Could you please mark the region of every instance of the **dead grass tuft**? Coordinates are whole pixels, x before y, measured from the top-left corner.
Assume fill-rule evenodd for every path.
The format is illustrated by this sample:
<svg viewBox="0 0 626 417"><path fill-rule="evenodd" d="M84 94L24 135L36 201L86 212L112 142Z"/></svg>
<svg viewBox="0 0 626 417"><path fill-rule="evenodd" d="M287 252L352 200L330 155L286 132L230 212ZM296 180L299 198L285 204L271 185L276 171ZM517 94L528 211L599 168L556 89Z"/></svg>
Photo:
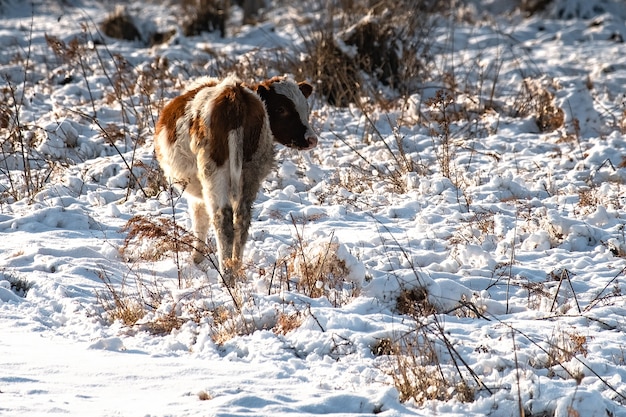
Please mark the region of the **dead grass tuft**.
<svg viewBox="0 0 626 417"><path fill-rule="evenodd" d="M393 339L384 337L384 338L376 339L376 343L373 344L370 348L371 352L376 356L386 356L390 355L394 353L394 348Z"/></svg>
<svg viewBox="0 0 626 417"><path fill-rule="evenodd" d="M10 288L15 294L21 297L26 297L28 292L33 288L35 282L33 282L21 277L3 273L1 276L9 282Z"/></svg>
<svg viewBox="0 0 626 417"><path fill-rule="evenodd" d="M100 26L102 33L109 37L122 40L133 41L142 40L142 37L132 17L123 6L116 8L115 12L107 16L101 24Z"/></svg>
<svg viewBox="0 0 626 417"><path fill-rule="evenodd" d="M307 56L306 60L288 62L284 71L299 74L316 82L318 95L330 104L343 107L365 100L384 101L377 84L394 89L401 95L407 95L416 89L419 81L427 77L427 66L430 43L422 41L434 26L432 12L439 9L444 2L434 1L427 5L420 3L421 8L412 0L401 0L393 4L371 6L368 2L352 2L328 10L327 15L301 34L304 42L304 52Z"/></svg>
<svg viewBox="0 0 626 417"><path fill-rule="evenodd" d="M207 401L212 399L213 398L210 394L205 391L200 391L198 394L198 399L201 401Z"/></svg>
<svg viewBox="0 0 626 417"><path fill-rule="evenodd" d="M578 194L579 198L578 205L582 207L587 207L591 209L596 209L599 203L599 199L597 196L597 190L593 188L580 189Z"/></svg>
<svg viewBox="0 0 626 417"><path fill-rule="evenodd" d="M395 386L399 393L400 401L405 402L412 399L417 405L423 405L426 401L433 400L448 401L454 399L463 402L470 402L474 401L476 391L459 373L450 371L448 367L443 365L438 356L435 342L429 338L425 332L419 330L411 333L401 340L392 345L390 360L392 368L389 372Z"/></svg>
<svg viewBox="0 0 626 417"><path fill-rule="evenodd" d="M274 333L284 335L298 328L302 325L303 319L303 315L301 311L296 311L291 313L282 312L278 313L277 322L273 329L272 329Z"/></svg>
<svg viewBox="0 0 626 417"><path fill-rule="evenodd" d="M305 77L316 81L316 93L331 105L346 107L351 103L357 102L360 96L361 88L364 84L355 61L342 51L335 43L334 36L322 32L311 34L305 41L306 46L309 57L306 67L301 67ZM306 70L308 66L310 70Z"/></svg>
<svg viewBox="0 0 626 417"><path fill-rule="evenodd" d="M211 339L218 345L222 345L235 337L250 334L258 329L253 320L249 317L244 316L241 310L233 306L221 305L209 311L213 321L211 325Z"/></svg>
<svg viewBox="0 0 626 417"><path fill-rule="evenodd" d="M326 245L320 246L307 246L304 252L295 252L293 255L292 269L291 274L300 277L298 284L298 290L313 298L318 298L327 294L333 289L342 289L346 278L349 273L344 261L337 256L338 244L334 242L330 242Z"/></svg>
<svg viewBox="0 0 626 417"><path fill-rule="evenodd" d="M543 365L548 368L557 365L561 365L570 361L580 354L585 358L588 354L588 337L582 335L577 331L557 331L548 342L549 347L548 349L547 362Z"/></svg>
<svg viewBox="0 0 626 417"><path fill-rule="evenodd" d="M171 218L158 217L153 219L142 215L138 215L131 218L122 229L122 232L127 233L123 246L119 249L121 257L127 261L135 260L156 261L161 260L172 253L177 253L190 251L194 248L195 242L194 235L175 223Z"/></svg>
<svg viewBox="0 0 626 417"><path fill-rule="evenodd" d="M203 32L213 32L219 30L221 37L226 37L226 24L228 17L228 6L229 2L217 0L182 0L183 14L184 18L182 23L183 33L187 36L195 36L199 35Z"/></svg>
<svg viewBox="0 0 626 417"><path fill-rule="evenodd" d="M339 255L340 245L331 237L330 241L319 241L311 243L304 241L301 235L298 235L298 241L292 252L282 261L285 266L285 275L281 280L288 289L295 284L295 290L309 297L314 298L326 297L335 307L341 306L359 294L360 288L358 284L348 279L351 272L344 261Z"/></svg>
<svg viewBox="0 0 626 417"><path fill-rule="evenodd" d="M538 79L527 79L523 80L530 98L529 105L530 112L534 117L538 128L543 132L547 133L552 132L564 126L565 116L564 110L557 106L555 102L555 91L560 88L556 81L544 78Z"/></svg>
<svg viewBox="0 0 626 417"><path fill-rule="evenodd" d="M98 302L102 307L107 316L106 319L111 322L119 321L128 326L133 326L146 315L148 311L147 304L158 305L161 301L160 297L152 298L149 303L145 302L141 294L134 292L129 292L124 278L121 288L119 290L105 270L98 271L98 276L105 286L105 289L101 291L96 291L96 297ZM152 292L153 296L157 293Z"/></svg>
<svg viewBox="0 0 626 417"><path fill-rule="evenodd" d="M422 287L416 287L412 288L403 288L396 300L396 309L400 314L404 314L413 317L424 317L436 313L436 309L433 304L429 301L427 288Z"/></svg>

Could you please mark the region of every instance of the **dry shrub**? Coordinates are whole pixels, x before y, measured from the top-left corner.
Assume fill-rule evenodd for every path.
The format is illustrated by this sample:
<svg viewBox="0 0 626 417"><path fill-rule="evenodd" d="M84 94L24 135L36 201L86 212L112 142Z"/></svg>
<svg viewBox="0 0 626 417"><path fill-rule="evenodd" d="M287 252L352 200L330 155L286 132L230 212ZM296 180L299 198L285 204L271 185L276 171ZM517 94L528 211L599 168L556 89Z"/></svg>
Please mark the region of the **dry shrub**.
<svg viewBox="0 0 626 417"><path fill-rule="evenodd" d="M210 394L205 391L200 391L198 394L198 399L201 401L205 401L210 400L213 398Z"/></svg>
<svg viewBox="0 0 626 417"><path fill-rule="evenodd" d="M226 24L228 17L228 1L212 0L182 0L181 4L183 9L184 20L182 24L184 36L195 36L199 35L203 32L212 32L218 30L223 38L226 34Z"/></svg>
<svg viewBox="0 0 626 417"><path fill-rule="evenodd" d="M222 345L237 336L252 334L258 327L251 317L246 317L236 305L221 305L209 310L209 314L212 320L211 327L211 339L218 345Z"/></svg>
<svg viewBox="0 0 626 417"><path fill-rule="evenodd" d="M98 276L105 286L105 289L101 291L96 291L96 297L99 304L100 304L107 316L107 320L111 322L119 321L128 326L134 325L148 313L147 304L158 305L161 301L160 297L154 297L148 302L144 302L140 292L129 292L127 288L125 278L119 290L105 270L98 271ZM157 294L156 292L148 292L153 296Z"/></svg>
<svg viewBox="0 0 626 417"><path fill-rule="evenodd" d="M430 132L433 142L437 161L439 165L442 175L449 179L454 180L454 161L458 145L453 139L452 128L453 123L459 119L459 114L456 110L454 96L449 92L442 90L438 90L434 96L428 99L425 103L429 109L429 118L431 121Z"/></svg>
<svg viewBox="0 0 626 417"><path fill-rule="evenodd" d="M14 114L12 106L12 96L10 88L7 86L3 86L0 90L0 129L7 129L11 124L11 122L14 118Z"/></svg>
<svg viewBox="0 0 626 417"><path fill-rule="evenodd" d="M545 283L538 282L534 282L530 281L522 281L518 284L527 291L527 308L534 310L542 310L547 302L551 297L552 295L546 287Z"/></svg>
<svg viewBox="0 0 626 417"><path fill-rule="evenodd" d="M561 365L570 361L579 355L586 357L588 353L588 338L575 331L571 332L565 331L558 331L549 341L548 356L547 363L543 364L546 367L551 367L557 365Z"/></svg>
<svg viewBox="0 0 626 417"><path fill-rule="evenodd" d="M123 277L120 284L115 284L107 273L103 270L97 274L104 284L104 290L96 290L96 297L105 314L105 320L109 322L119 321L126 326L134 326L155 335L163 335L171 333L174 329L179 329L184 323L191 320L197 323L204 317L208 315L207 311L194 311L193 306L189 306L182 303L173 303L170 292L164 288L158 280L146 281L140 276L135 276L132 286L127 277ZM162 309L163 305L171 308Z"/></svg>
<svg viewBox="0 0 626 417"><path fill-rule="evenodd" d="M115 11L115 12L107 16L101 24L101 31L107 36L113 38L131 41L142 40L142 37L133 20L132 16L129 15L124 6L118 6Z"/></svg>
<svg viewBox="0 0 626 417"><path fill-rule="evenodd" d="M149 44L149 46L153 46L167 43L176 33L176 29L170 29L170 30L163 32L155 32L150 35Z"/></svg>
<svg viewBox="0 0 626 417"><path fill-rule="evenodd" d="M97 300L107 314L107 318L111 322L119 321L128 326L132 326L145 316L146 311L142 305L138 303L135 298L123 296L109 290L109 292L96 292Z"/></svg>
<svg viewBox="0 0 626 417"><path fill-rule="evenodd" d="M396 309L398 313L408 315L412 317L424 317L436 313L436 310L432 303L429 301L427 288L422 287L416 287L412 288L402 288L396 300Z"/></svg>
<svg viewBox="0 0 626 417"><path fill-rule="evenodd" d="M378 80L384 85L397 85L399 81L400 59L395 43L397 37L394 27L388 24L385 18L373 20L374 19L365 18L347 32L344 36L344 40L345 44L356 47L358 59L356 61L362 71Z"/></svg>
<svg viewBox="0 0 626 417"><path fill-rule="evenodd" d="M617 125L619 128L620 133L625 134L626 132L626 110L622 110L622 111L617 122ZM621 169L625 166L625 161L623 158L619 165Z"/></svg>
<svg viewBox="0 0 626 417"><path fill-rule="evenodd" d="M579 198L578 206L583 207L587 207L591 209L596 209L600 202L597 194L597 190L593 188L580 189L578 194Z"/></svg>
<svg viewBox="0 0 626 417"><path fill-rule="evenodd" d="M57 58L59 58L62 63L72 65L79 62L81 58L85 57L87 52L85 44L87 40L82 36L77 36L73 38L67 43L52 35L45 34L46 44L50 47Z"/></svg>
<svg viewBox="0 0 626 417"><path fill-rule="evenodd" d="M456 234L449 239L449 242L454 245L458 244L475 243L483 244L486 240L494 238L495 229L494 212L488 210L484 211L475 211L471 213L471 216L463 218L461 223L461 227Z"/></svg>
<svg viewBox="0 0 626 417"><path fill-rule="evenodd" d="M285 335L291 331L296 329L300 327L303 321L303 315L301 311L297 311L290 313L282 312L278 313L277 322L273 329L274 333L282 335Z"/></svg>
<svg viewBox="0 0 626 417"><path fill-rule="evenodd" d="M9 274L1 273L0 277L6 280L10 283L10 289L17 295L24 298L27 294L30 289L34 286L34 282L29 281L26 279L21 277L17 277Z"/></svg>
<svg viewBox="0 0 626 417"><path fill-rule="evenodd" d="M310 36L305 41L309 57L305 65L298 70L303 73L305 78L316 80L316 93L325 99L329 104L337 106L347 106L351 103L358 102L361 93L361 89L364 84L355 62L336 45L333 35L321 32Z"/></svg>
<svg viewBox="0 0 626 417"><path fill-rule="evenodd" d="M519 6L521 11L526 13L530 15L533 15L537 13L545 11L548 6L554 1L552 0L521 0Z"/></svg>
<svg viewBox="0 0 626 417"><path fill-rule="evenodd" d="M294 283L297 291L309 297L314 298L326 297L335 307L339 307L358 295L360 289L359 284L354 282L349 279L351 272L340 252L345 249L331 237L330 241L318 241L311 243L304 242L301 235L299 235L297 245L284 261L286 266L286 275L283 280L288 289Z"/></svg>
<svg viewBox="0 0 626 417"><path fill-rule="evenodd" d="M421 405L430 400L448 401L454 399L463 402L469 402L474 401L475 391L459 373L453 371L442 365L436 350L436 342L431 339L424 328L412 332L399 341L393 343L389 360L392 368L388 371L398 392L402 402L413 400L416 404ZM459 370L455 366L451 369Z"/></svg>
<svg viewBox="0 0 626 417"><path fill-rule="evenodd" d="M564 126L565 118L564 110L556 105L554 92L559 88L555 81L547 78L533 79L528 78L524 80L524 85L529 96L528 109L528 113L533 115L540 131L548 133L556 130Z"/></svg>
<svg viewBox="0 0 626 417"><path fill-rule="evenodd" d="M395 89L405 95L416 89L420 80L428 76L427 64L430 46L427 35L434 25L431 12L437 10L441 1L426 2L413 0L401 0L393 4L375 3L363 0L343 3L341 9L329 9L327 19L321 19L306 32L302 34L307 60L292 62L286 72L301 74L317 83L316 92L331 105L346 107L351 103L359 103L362 98L379 97L378 83Z"/></svg>
<svg viewBox="0 0 626 417"><path fill-rule="evenodd" d="M259 21L260 15L259 11L263 8L265 4L265 0L238 0L235 2L242 7L243 15L243 24L255 24Z"/></svg>
<svg viewBox="0 0 626 417"><path fill-rule="evenodd" d="M195 242L194 236L179 225L175 223L172 219L160 217L153 219L142 215L138 215L131 218L121 230L127 233L124 244L120 249L120 256L127 261L139 259L149 261L156 261L161 260L169 254L190 251L194 248Z"/></svg>
<svg viewBox="0 0 626 417"><path fill-rule="evenodd" d="M9 74L0 74L0 81L3 85L0 89L0 175L3 179L0 189L0 200L4 202L16 201L26 197L31 203L34 197L54 176L62 161L58 161L53 158L48 158L36 148L47 135L46 130L41 126L25 121L31 116L24 118L23 110L29 107L28 98L34 92L32 82L27 80L38 79L39 75L35 76L33 64L29 53L25 56L18 52L12 61L23 69L24 81L16 84Z"/></svg>
<svg viewBox="0 0 626 417"><path fill-rule="evenodd" d="M394 344L391 338L384 337L384 338L377 339L375 344L370 347L371 352L376 356L386 356L390 355L394 353Z"/></svg>
<svg viewBox="0 0 626 417"><path fill-rule="evenodd" d="M104 269L98 275L104 284L104 289L96 291L96 297L104 312L104 319L109 322L118 321L127 326L132 326L155 335L165 335L180 327L187 322L208 323L212 341L219 345L237 336L249 334L260 328L255 322L253 315L242 312L241 301L229 300L216 301L208 286L203 286L187 291L182 298L180 292L175 296L163 283L156 278L151 282L138 275L133 280L123 277L120 283L114 283Z"/></svg>

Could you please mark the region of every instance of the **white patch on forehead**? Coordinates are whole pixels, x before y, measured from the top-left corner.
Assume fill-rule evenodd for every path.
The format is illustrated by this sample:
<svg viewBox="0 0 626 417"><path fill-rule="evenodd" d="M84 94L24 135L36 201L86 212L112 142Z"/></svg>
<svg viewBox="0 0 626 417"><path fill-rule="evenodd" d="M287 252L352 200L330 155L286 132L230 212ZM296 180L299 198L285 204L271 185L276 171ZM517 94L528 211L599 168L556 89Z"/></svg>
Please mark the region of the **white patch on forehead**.
<svg viewBox="0 0 626 417"><path fill-rule="evenodd" d="M297 84L289 80L284 80L282 81L274 82L272 85L276 93L283 95L288 98L293 102L303 124L310 129L308 122L308 117L309 111L308 104L306 99L300 90Z"/></svg>

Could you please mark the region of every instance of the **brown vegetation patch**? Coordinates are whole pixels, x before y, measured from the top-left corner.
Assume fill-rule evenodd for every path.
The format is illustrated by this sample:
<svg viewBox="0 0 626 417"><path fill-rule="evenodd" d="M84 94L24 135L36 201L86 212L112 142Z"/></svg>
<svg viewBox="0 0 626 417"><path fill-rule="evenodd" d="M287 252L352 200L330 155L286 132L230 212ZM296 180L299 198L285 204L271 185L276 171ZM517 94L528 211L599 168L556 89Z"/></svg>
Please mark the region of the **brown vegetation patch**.
<svg viewBox="0 0 626 417"><path fill-rule="evenodd" d="M105 35L112 38L132 41L141 40L142 38L140 33L132 18L123 7L117 9L114 13L106 17L104 21L101 23L100 28Z"/></svg>

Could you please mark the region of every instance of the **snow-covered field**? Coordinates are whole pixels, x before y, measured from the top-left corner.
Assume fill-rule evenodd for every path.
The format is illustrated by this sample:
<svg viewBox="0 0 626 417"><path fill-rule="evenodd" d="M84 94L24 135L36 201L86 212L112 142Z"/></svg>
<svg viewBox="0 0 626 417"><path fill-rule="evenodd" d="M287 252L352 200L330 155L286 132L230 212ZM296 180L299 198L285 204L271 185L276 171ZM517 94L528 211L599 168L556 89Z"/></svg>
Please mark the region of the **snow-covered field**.
<svg viewBox="0 0 626 417"><path fill-rule="evenodd" d="M312 123L321 138L318 148L305 154L279 148L277 166L259 192L244 261L246 278L228 292L213 267L203 270L189 264L189 251L174 251L174 237L191 228L185 200L164 187L154 161L151 135L159 108L192 78L221 67L224 56L245 66L253 55L291 53L302 44L303 26L320 15L313 5L299 9L283 6L271 11L259 25L240 27L223 40L216 32L188 38L176 33L168 44L152 46L111 39L98 43L97 24L113 9L105 1L42 2L34 7L12 0L0 2L0 416L78 415L83 416L255 416L356 415L626 417L626 139L626 53L626 10L620 1L557 0L546 12L529 17L511 11L513 2L487 2L458 10L463 20L444 19L429 35L432 81L405 99L382 100L345 108L329 106L318 96L312 99ZM175 21L165 6L135 2L128 7L144 31L172 27ZM153 233L125 241L143 222ZM453 93L451 103L436 93L446 87ZM278 73L257 63L260 76Z"/></svg>

